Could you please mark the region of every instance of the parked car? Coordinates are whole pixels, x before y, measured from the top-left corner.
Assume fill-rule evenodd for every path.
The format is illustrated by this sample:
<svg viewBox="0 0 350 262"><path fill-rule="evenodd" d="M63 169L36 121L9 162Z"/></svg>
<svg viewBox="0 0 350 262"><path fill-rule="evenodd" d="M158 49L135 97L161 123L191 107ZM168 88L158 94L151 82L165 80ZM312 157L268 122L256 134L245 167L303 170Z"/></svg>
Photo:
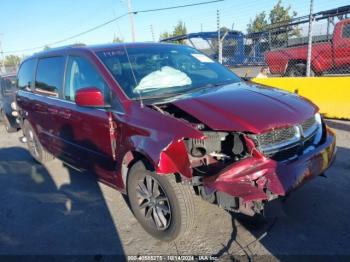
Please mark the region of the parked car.
<svg viewBox="0 0 350 262"><path fill-rule="evenodd" d="M20 128L19 123L17 120L18 113L16 110L15 96L16 88L16 74L11 74L13 75L8 75L0 76L0 118L4 127L6 131L10 133L15 132Z"/></svg>
<svg viewBox="0 0 350 262"><path fill-rule="evenodd" d="M336 73L350 73L350 19L345 19L338 22L335 26L332 38L326 42L313 43L312 48L311 67L313 75L321 75L329 71ZM307 51L308 49L307 45L290 47L265 52L265 60L272 74L279 74L289 76L305 76L306 74Z"/></svg>
<svg viewBox="0 0 350 262"><path fill-rule="evenodd" d="M205 199L230 211L253 215L261 212L268 201L285 195L308 179L322 174L329 167L335 156L335 135L324 123L315 105L297 95L244 82L232 72L198 51L187 46L157 43L135 43L95 46L74 46L55 49L36 54L22 62L18 75L18 85L17 102L20 108L22 128L26 137L29 151L36 160L42 163L55 157L78 169L94 171L100 181L120 191L128 196L133 213L145 230L153 236L162 240L170 241L188 232L195 218L194 194L200 195Z"/></svg>

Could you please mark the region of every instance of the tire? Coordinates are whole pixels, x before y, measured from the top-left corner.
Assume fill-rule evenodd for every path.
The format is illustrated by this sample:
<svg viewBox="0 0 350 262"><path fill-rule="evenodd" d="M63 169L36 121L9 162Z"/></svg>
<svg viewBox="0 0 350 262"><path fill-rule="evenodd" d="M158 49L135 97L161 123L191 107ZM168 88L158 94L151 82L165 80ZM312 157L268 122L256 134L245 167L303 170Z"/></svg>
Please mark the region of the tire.
<svg viewBox="0 0 350 262"><path fill-rule="evenodd" d="M292 64L289 66L288 67L286 71L285 76L290 77L299 77L306 76L306 64L304 63L298 63L296 64ZM315 74L313 70L311 68L310 75L311 76L315 76Z"/></svg>
<svg viewBox="0 0 350 262"><path fill-rule="evenodd" d="M158 239L164 241L171 241L182 237L191 230L194 220L194 196L192 187L177 183L174 175L162 176L158 175L154 172L148 171L142 161L137 161L131 168L128 175L127 188L128 196L131 208L134 215L146 232ZM151 189L152 195L147 189ZM149 187L149 180L151 182Z"/></svg>
<svg viewBox="0 0 350 262"><path fill-rule="evenodd" d="M1 113L2 117L1 117L3 121L3 125L6 132L8 133L12 133L17 132L17 128L13 128L10 123L10 122L7 117L5 113L2 111Z"/></svg>
<svg viewBox="0 0 350 262"><path fill-rule="evenodd" d="M54 159L54 157L44 149L39 140L31 125L28 120L24 120L23 126L23 130L24 134L27 139L27 143L28 149L33 158L40 164L44 164Z"/></svg>

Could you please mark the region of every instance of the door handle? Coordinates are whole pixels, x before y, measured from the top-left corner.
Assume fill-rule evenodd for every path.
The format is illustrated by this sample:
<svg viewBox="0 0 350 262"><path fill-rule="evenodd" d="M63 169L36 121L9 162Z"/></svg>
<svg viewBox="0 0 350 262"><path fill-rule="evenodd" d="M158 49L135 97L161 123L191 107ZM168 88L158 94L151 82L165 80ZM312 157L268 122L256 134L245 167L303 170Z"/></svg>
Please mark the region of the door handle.
<svg viewBox="0 0 350 262"><path fill-rule="evenodd" d="M55 114L54 115L58 113L58 109L52 108L48 108L48 112L51 114Z"/></svg>
<svg viewBox="0 0 350 262"><path fill-rule="evenodd" d="M38 103L37 103L33 105L34 109L35 110L40 112L44 112L48 111L46 106L44 106Z"/></svg>
<svg viewBox="0 0 350 262"><path fill-rule="evenodd" d="M72 115L71 110L63 110L59 112L59 114L62 118L69 119L71 116Z"/></svg>

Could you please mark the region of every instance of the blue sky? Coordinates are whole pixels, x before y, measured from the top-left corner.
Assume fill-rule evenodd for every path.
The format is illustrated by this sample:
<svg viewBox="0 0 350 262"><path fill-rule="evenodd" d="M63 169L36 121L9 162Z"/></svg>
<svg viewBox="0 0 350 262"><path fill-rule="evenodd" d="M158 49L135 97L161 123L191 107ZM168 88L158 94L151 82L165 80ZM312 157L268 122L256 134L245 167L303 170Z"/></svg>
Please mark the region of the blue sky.
<svg viewBox="0 0 350 262"><path fill-rule="evenodd" d="M60 40L88 29L127 12L127 0L0 0L0 40L4 52L29 48L43 45ZM150 26L152 24L156 40L158 40L159 34L167 30L171 31L176 23L180 20L184 21L189 32L199 32L202 26L204 31L216 30L216 10L220 9L221 19L221 25L231 28L234 23L234 29L245 31L250 19L254 17L256 13L263 11L269 11L278 0L224 0L226 1L206 5L173 10L135 15L136 41L152 41ZM124 17L117 22L110 24L105 27L59 45L72 44L78 42L93 44L111 42L115 34L127 41L131 40L128 17ZM132 0L133 10L140 10L158 8L202 2L206 0ZM349 0L314 0L314 8L315 12L349 4ZM308 0L283 0L283 5L291 5L293 10L297 11L299 15L307 15L309 8ZM19 55L28 54L34 51L15 53Z"/></svg>

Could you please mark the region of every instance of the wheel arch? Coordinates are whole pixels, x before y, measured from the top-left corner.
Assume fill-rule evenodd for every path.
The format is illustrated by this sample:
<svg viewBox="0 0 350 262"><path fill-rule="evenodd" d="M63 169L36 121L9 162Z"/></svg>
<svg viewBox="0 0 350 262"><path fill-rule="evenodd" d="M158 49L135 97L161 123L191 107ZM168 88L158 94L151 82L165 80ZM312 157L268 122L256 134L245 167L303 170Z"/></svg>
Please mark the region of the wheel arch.
<svg viewBox="0 0 350 262"><path fill-rule="evenodd" d="M129 173L130 170L133 165L139 161L142 161L148 170L155 171L155 165L151 158L146 154L142 152L135 150L129 150L129 151L125 153L122 160L121 171L122 181L125 189L127 190L127 181Z"/></svg>
<svg viewBox="0 0 350 262"><path fill-rule="evenodd" d="M307 62L305 59L289 59L286 65L284 75L286 75L288 71L288 69L297 64L305 64L306 66Z"/></svg>
<svg viewBox="0 0 350 262"><path fill-rule="evenodd" d="M159 154L159 159L155 160L145 152L134 149L129 151L125 153L122 159L121 172L122 181L125 189L127 188L127 182L131 167L137 162L142 161L146 168L151 171L155 172L159 175L164 176L170 175L174 175L177 182L180 182L184 179L189 179L192 175L191 170L183 167L183 165L189 166L190 165L189 161L185 163L179 163L174 155L176 153L184 153L177 150L173 151L172 148L178 149L180 141L176 141L178 142L172 143ZM181 151L185 150L180 147Z"/></svg>

